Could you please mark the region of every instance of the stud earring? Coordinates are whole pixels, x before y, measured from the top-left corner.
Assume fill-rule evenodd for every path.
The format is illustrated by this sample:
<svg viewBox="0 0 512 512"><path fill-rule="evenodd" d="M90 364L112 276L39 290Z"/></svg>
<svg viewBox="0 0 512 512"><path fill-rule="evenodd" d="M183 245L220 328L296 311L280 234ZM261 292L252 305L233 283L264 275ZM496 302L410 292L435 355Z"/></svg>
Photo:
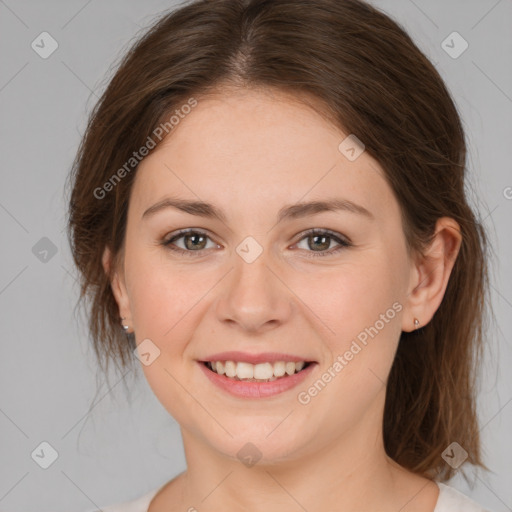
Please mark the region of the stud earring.
<svg viewBox="0 0 512 512"><path fill-rule="evenodd" d="M416 318L414 318L414 323L415 329L418 329L419 325L419 320Z"/></svg>
<svg viewBox="0 0 512 512"><path fill-rule="evenodd" d="M128 325L124 325L122 322L122 327L125 331L126 332L129 328L129 326ZM126 317L124 317L120 320L125 320Z"/></svg>

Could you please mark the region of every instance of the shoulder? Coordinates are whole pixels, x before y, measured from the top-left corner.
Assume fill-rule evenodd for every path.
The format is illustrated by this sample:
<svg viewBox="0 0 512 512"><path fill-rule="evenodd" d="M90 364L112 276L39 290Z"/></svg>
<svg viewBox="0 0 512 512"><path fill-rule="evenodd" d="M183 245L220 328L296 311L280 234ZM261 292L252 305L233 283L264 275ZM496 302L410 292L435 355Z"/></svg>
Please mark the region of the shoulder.
<svg viewBox="0 0 512 512"><path fill-rule="evenodd" d="M485 509L477 503L459 491L454 488L439 482L436 482L440 490L438 499L435 508L433 512L492 512L486 509Z"/></svg>
<svg viewBox="0 0 512 512"><path fill-rule="evenodd" d="M134 500L124 502L111 505L105 507L101 507L101 512L147 512L151 501L161 487L158 487L148 492ZM98 512L98 509L86 511L89 512Z"/></svg>

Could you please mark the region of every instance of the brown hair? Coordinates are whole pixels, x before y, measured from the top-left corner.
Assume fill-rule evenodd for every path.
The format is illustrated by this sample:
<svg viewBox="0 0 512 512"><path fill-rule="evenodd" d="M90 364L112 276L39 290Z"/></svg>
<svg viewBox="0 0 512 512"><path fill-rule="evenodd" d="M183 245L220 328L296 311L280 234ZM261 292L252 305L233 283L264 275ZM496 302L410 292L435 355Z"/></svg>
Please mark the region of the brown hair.
<svg viewBox="0 0 512 512"><path fill-rule="evenodd" d="M468 452L468 462L486 468L482 462L476 412L476 371L482 348L488 290L487 239L482 225L476 219L465 197L466 146L463 129L455 104L438 72L398 24L368 4L358 0L213 0L191 2L161 17L126 53L91 115L70 176L71 183L68 234L74 260L80 272L80 301L90 298L89 326L98 363L107 371L109 358L124 367L134 360L135 339L121 329L118 308L102 265L102 250L109 245L118 263L122 255L129 196L136 170L126 167L135 150L145 145L156 129L178 107L222 85L284 89L298 96L308 95L324 105L323 114L347 133L353 133L363 141L369 154L379 162L401 208L408 249L421 252L432 238L437 218L449 216L461 225L462 243L442 302L431 321L413 333L403 332L388 380L383 427L385 448L389 456L408 470L444 481L455 473L440 455L455 440ZM125 167L123 177L111 184L116 170ZM109 191L97 198L99 187Z"/></svg>

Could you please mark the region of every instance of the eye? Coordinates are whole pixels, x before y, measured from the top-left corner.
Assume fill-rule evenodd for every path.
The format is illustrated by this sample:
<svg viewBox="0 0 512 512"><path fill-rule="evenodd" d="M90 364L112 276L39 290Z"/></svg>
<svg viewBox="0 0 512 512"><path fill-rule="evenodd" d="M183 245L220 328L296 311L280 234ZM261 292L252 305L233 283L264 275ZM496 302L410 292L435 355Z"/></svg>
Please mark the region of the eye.
<svg viewBox="0 0 512 512"><path fill-rule="evenodd" d="M315 229L303 233L304 236L300 239L299 243L306 239L306 247L314 249L311 251L306 251L313 253L306 257L322 257L334 254L352 245L349 240L329 230ZM333 240L340 244L332 250L323 250L329 248Z"/></svg>
<svg viewBox="0 0 512 512"><path fill-rule="evenodd" d="M183 254L192 255L206 248L206 241L209 237L205 232L198 230L188 229L186 230L181 230L179 233L167 240L162 242L164 246L171 250L179 252ZM180 239L184 239L184 248L176 247L175 242ZM213 245L218 247L217 243Z"/></svg>
<svg viewBox="0 0 512 512"><path fill-rule="evenodd" d="M332 255L352 245L348 239L329 230L315 228L305 232L299 241L298 244L305 240L307 249L314 249L305 251L312 253L306 257L315 257ZM206 232L195 229L186 229L180 231L170 238L161 242L167 249L191 256L196 255L193 253L200 253L207 248L207 240L210 238ZM338 242L338 246L328 251L332 241ZM176 242L182 238L184 242L184 247L177 246ZM217 244L213 243L214 248L220 246Z"/></svg>

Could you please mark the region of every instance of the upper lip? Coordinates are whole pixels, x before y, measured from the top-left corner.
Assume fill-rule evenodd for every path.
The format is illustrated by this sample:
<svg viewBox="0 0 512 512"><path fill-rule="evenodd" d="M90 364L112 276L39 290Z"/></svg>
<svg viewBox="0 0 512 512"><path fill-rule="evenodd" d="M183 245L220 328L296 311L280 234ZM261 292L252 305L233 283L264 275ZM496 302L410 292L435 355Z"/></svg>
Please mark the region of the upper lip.
<svg viewBox="0 0 512 512"><path fill-rule="evenodd" d="M225 352L217 353L200 360L201 362L218 361L226 361L245 362L253 364L282 361L287 362L298 362L302 361L309 362L315 362L303 357L290 354L271 352L267 352L256 354L247 353L239 351L227 351Z"/></svg>

